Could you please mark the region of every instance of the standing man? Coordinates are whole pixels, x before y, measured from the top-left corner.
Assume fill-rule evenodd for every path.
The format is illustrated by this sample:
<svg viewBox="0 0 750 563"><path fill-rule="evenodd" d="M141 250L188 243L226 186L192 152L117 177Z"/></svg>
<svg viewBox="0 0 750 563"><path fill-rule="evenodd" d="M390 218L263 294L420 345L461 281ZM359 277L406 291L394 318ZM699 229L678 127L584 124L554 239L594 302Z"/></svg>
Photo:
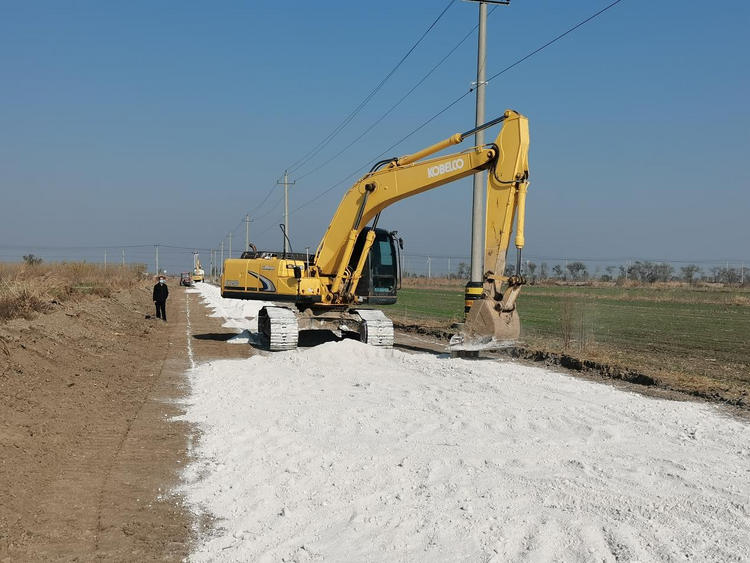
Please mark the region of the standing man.
<svg viewBox="0 0 750 563"><path fill-rule="evenodd" d="M153 300L156 307L156 317L162 319L166 322L167 321L165 305L168 295L168 288L165 282L164 276L159 276L157 285L156 283L153 290Z"/></svg>

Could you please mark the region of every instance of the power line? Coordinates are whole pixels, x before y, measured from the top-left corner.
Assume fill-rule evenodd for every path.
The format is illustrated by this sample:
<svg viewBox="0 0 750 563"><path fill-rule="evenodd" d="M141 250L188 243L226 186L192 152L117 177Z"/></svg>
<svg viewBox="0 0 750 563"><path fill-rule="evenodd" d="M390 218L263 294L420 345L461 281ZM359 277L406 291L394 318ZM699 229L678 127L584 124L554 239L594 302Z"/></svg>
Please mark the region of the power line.
<svg viewBox="0 0 750 563"><path fill-rule="evenodd" d="M303 175L296 178L295 180L300 180L316 172L331 162L347 150L361 139L388 116L420 86L472 35L477 29L479 25L475 25L472 30L468 33L419 81L397 102L366 130L335 155L313 170ZM497 7L496 5L489 13L490 16Z"/></svg>
<svg viewBox="0 0 750 563"><path fill-rule="evenodd" d="M402 58L398 63L369 95L359 105L346 119L315 147L300 159L286 169L292 173L305 165L309 160L315 156L343 130L351 121L367 104L387 82L439 21L456 0L450 0L441 13L409 51Z"/></svg>
<svg viewBox="0 0 750 563"><path fill-rule="evenodd" d="M260 216L255 220L259 220L264 218L270 214L277 207L278 207L283 200L284 199L283 194L277 201L265 214Z"/></svg>
<svg viewBox="0 0 750 563"><path fill-rule="evenodd" d="M320 194L291 211L290 214L293 214L329 193L348 180L359 173L380 158L406 140L454 106L462 100L472 92L474 88L470 88L469 90L460 96L426 121L364 165ZM445 13L455 0L451 0L440 15L420 39L381 83L360 105L353 113L320 144L313 149L314 153L308 158L309 153L289 168L289 170L297 170L314 156L337 135L378 91L406 59L409 55L424 38ZM607 6L528 54L489 78L485 81L487 83L525 61L605 12L621 2L623 0L616 0ZM378 123L396 107L395 106L390 110L369 129L364 133L366 133ZM335 156L340 154L360 138L360 136L348 146ZM395 105L397 105L415 89L412 89L406 96ZM270 228L260 232L259 235L268 231ZM298 178L298 180L312 173L312 172ZM313 172L318 170L321 167L317 167ZM415 88L421 83L420 81ZM299 164L304 159L305 161ZM268 199L269 195L264 201Z"/></svg>
<svg viewBox="0 0 750 563"><path fill-rule="evenodd" d="M601 10L558 36L519 60L489 78L486 82L488 83L499 76L553 44L575 30L579 28L622 1L623 0L617 0Z"/></svg>
<svg viewBox="0 0 750 563"><path fill-rule="evenodd" d="M444 113L471 93L473 89L472 87L469 91L460 96L439 112L400 140L389 148L360 168L333 186L289 213L294 213L325 195L381 157L420 130L436 118ZM491 77L485 82L487 83L543 50L575 30L579 28L622 1L623 0L616 0L616 1L574 26L529 54L523 57Z"/></svg>
<svg viewBox="0 0 750 563"><path fill-rule="evenodd" d="M317 196L293 210L290 214L294 213L315 201L330 192L337 187L366 168L379 159L391 150L416 133L452 107L472 92L469 91L462 95L448 106L423 123L418 127L402 138L390 147L382 152L377 156L351 174Z"/></svg>
<svg viewBox="0 0 750 563"><path fill-rule="evenodd" d="M283 194L280 199L263 215L254 219L257 221L261 220L267 216L284 200ZM272 225L267 228L259 232L254 236L259 237L270 230L272 228L276 226L274 222ZM283 221L283 216L281 218Z"/></svg>
<svg viewBox="0 0 750 563"><path fill-rule="evenodd" d="M99 246L54 246L56 245L48 246L12 245L0 245L0 248L15 249L30 249L32 250L45 249L43 250L52 249L73 250L78 249L84 250L97 249L128 248L151 248L155 245L121 245Z"/></svg>
<svg viewBox="0 0 750 563"><path fill-rule="evenodd" d="M252 216L254 216L257 212L269 198L273 192L276 186L276 183L274 183L266 196L260 204L253 210L248 213Z"/></svg>

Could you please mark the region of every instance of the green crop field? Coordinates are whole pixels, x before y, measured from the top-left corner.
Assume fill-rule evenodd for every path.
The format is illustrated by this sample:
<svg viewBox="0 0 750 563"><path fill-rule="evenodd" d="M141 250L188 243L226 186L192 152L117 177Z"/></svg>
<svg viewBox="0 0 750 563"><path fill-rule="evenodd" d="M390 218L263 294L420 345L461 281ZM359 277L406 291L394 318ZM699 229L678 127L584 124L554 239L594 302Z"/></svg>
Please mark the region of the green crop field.
<svg viewBox="0 0 750 563"><path fill-rule="evenodd" d="M567 349L589 357L613 361L623 366L652 371L705 376L717 381L750 384L750 292L741 290L709 290L543 286L528 286L523 288L517 304L522 324L522 340L526 345L555 350ZM448 324L463 317L463 287L443 286L432 288L407 287L399 291L399 303L383 309L393 318L428 319Z"/></svg>

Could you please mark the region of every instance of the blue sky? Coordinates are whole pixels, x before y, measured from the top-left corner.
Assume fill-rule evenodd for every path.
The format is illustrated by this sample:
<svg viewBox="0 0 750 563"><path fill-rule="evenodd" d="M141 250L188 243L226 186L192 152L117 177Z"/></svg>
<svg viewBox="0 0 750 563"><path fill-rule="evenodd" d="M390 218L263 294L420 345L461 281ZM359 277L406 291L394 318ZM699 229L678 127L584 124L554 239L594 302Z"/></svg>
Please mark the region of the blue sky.
<svg viewBox="0 0 750 563"><path fill-rule="evenodd" d="M409 50L449 2L418 0L406 2L78 2L5 3L0 20L0 194L0 246L38 248L103 246L119 257L120 246L144 245L127 257L152 256L151 244L214 249L235 228L234 249L244 242L244 215L254 210L250 239L263 248L280 248L281 188L272 188L285 170L316 146L363 101ZM748 260L750 112L747 106L750 5L736 0L719 3L624 1L488 85L486 110L488 119L511 107L528 116L531 128L531 183L528 200L527 255L540 258L611 258ZM319 170L303 177L350 144L416 84L477 24L477 5L457 0L388 82L328 146L292 175L290 208L295 209L356 172L467 91L476 74L476 33L463 43L422 85L367 135ZM471 183L468 179L397 204L382 215L381 226L399 230L411 253L462 257L469 255ZM514 2L495 9L488 20L488 77L493 75L610 3L606 1ZM351 178L290 217L294 250L316 246ZM474 98L471 94L386 155L407 154L474 125ZM49 258L98 258L100 250L46 249ZM21 248L0 248L0 259L18 259ZM191 266L188 254L168 264L175 270ZM256 210L271 189L275 192Z"/></svg>

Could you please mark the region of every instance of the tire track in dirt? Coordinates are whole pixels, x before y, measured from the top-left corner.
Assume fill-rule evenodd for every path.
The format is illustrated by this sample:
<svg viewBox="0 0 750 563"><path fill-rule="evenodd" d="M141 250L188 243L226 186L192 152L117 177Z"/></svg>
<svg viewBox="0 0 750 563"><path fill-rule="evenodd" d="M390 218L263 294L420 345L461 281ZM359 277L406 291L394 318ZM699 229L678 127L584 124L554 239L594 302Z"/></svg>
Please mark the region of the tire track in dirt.
<svg viewBox="0 0 750 563"><path fill-rule="evenodd" d="M100 537L103 530L102 525L102 510L105 492L112 477L113 470L119 458L126 440L127 440L134 423L138 418L147 402L152 399L152 393L157 382L161 380L163 372L171 351L172 344L171 341L165 351L157 377L151 383L134 417L128 421L126 429L121 438L107 470L105 479L99 492L99 499L97 511L97 525L94 546L95 553L100 551Z"/></svg>
<svg viewBox="0 0 750 563"><path fill-rule="evenodd" d="M187 554L192 536L190 520L180 498L169 493L179 478L179 471L187 459L191 430L188 425L172 420L183 411L181 404L186 392L184 375L191 363L191 341L181 341L183 331L189 334L189 295L184 298L175 291L172 306L169 312L169 336L159 369L148 386L138 410L124 433L102 494L97 541L97 560L136 561L151 559L162 561L181 561Z"/></svg>

